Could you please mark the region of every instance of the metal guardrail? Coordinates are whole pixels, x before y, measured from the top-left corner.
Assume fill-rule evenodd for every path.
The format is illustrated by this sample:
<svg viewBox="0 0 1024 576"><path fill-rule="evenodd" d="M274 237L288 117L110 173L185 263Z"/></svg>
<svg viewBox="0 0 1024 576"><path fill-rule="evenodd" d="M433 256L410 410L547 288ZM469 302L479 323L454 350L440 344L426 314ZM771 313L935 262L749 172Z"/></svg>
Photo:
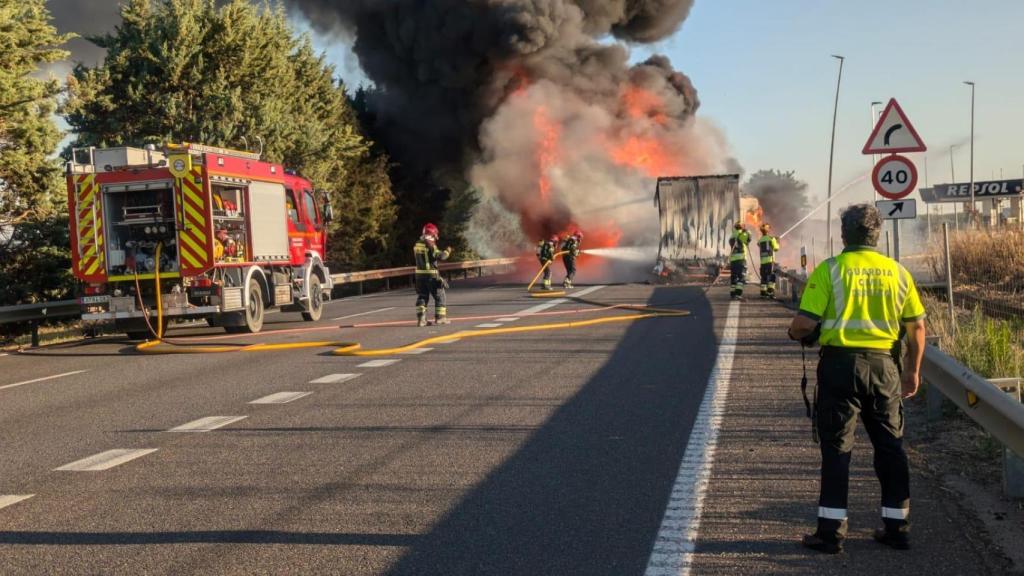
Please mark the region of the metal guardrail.
<svg viewBox="0 0 1024 576"><path fill-rule="evenodd" d="M1021 382L1017 379L987 379L977 374L934 345L927 345L921 369L922 380L925 385L938 391L987 432L1001 442L1009 452L1004 455L1004 488L1010 496L1024 497L1024 406L1021 402ZM806 281L801 274L789 270L780 272L779 277L784 279L792 302L797 303ZM930 418L941 412L941 397L928 395Z"/></svg>
<svg viewBox="0 0 1024 576"><path fill-rule="evenodd" d="M17 305L0 307L0 324L23 322L35 322L53 319L63 319L76 317L80 315L79 300L65 300L63 301L52 301L21 305Z"/></svg>

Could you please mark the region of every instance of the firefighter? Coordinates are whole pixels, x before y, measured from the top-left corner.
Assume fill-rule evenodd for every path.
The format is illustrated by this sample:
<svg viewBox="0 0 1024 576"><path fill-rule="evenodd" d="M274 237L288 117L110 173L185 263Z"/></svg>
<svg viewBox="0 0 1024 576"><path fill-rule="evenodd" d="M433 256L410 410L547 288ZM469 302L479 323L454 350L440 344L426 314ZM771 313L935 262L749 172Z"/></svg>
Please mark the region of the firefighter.
<svg viewBox="0 0 1024 576"><path fill-rule="evenodd" d="M573 283L576 272L576 260L579 256L581 252L580 247L583 235L581 231L575 230L572 234L565 239L561 247L561 251L566 252L563 256L563 261L566 271L566 276L563 283L564 288L569 289L573 288Z"/></svg>
<svg viewBox="0 0 1024 576"><path fill-rule="evenodd" d="M745 225L741 222L736 222L734 226L734 232L729 240L729 244L731 249L730 258L731 286L731 299L736 300L742 300L743 288L745 284L747 254L748 246L751 240L751 234L745 230Z"/></svg>
<svg viewBox="0 0 1024 576"><path fill-rule="evenodd" d="M538 241L537 256L540 263L543 268L543 277L542 290L547 291L552 291L551 281L552 273L550 263L554 259L556 248L560 238L556 235L552 235L549 239Z"/></svg>
<svg viewBox="0 0 1024 576"><path fill-rule="evenodd" d="M423 227L421 236L414 247L414 253L416 265L416 283L417 299L416 303L417 317L417 325L422 327L427 325L426 316L429 300L433 296L435 308L435 325L442 325L451 323L447 317L445 288L447 284L440 275L437 262L449 259L451 248L442 250L437 247L439 232L437 226L432 223L428 223Z"/></svg>
<svg viewBox="0 0 1024 576"><path fill-rule="evenodd" d="M761 236L758 242L760 254L760 276L761 286L760 295L762 299L774 299L775 295L775 271L776 255L780 248L779 239L771 234L771 226L767 223L762 223L760 227Z"/></svg>
<svg viewBox="0 0 1024 576"><path fill-rule="evenodd" d="M821 345L814 418L820 439L821 479L816 532L802 538L805 547L832 554L841 551L847 528L847 505L850 462L858 413L874 448L874 467L881 486L881 515L883 528L875 531L874 540L896 549L909 549L909 466L902 442L904 422L902 400L916 394L925 342L924 310L912 277L902 265L875 250L883 221L877 209L868 203L849 207L841 215L844 252L819 264L809 277L799 310L789 329L789 336L804 343L813 340ZM901 354L901 327L907 336L907 354Z"/></svg>

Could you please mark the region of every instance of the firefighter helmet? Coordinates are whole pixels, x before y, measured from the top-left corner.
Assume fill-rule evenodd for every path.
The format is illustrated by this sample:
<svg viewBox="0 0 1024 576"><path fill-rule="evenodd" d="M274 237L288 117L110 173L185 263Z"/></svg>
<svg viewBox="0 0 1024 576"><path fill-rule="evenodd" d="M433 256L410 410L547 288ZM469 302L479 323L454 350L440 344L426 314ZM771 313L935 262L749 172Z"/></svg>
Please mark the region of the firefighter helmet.
<svg viewBox="0 0 1024 576"><path fill-rule="evenodd" d="M558 243L559 241L559 237L557 234L553 234L550 238L550 242L554 243Z"/></svg>
<svg viewBox="0 0 1024 576"><path fill-rule="evenodd" d="M423 226L422 233L423 236L431 236L435 238L439 238L439 231L436 225L432 223L428 223Z"/></svg>
<svg viewBox="0 0 1024 576"><path fill-rule="evenodd" d="M583 233L579 230L578 229L573 232L572 236L576 238L578 240L582 240L583 236Z"/></svg>
<svg viewBox="0 0 1024 576"><path fill-rule="evenodd" d="M735 222L734 227L736 230L742 230L744 227L744 223L740 221L736 221L738 222Z"/></svg>

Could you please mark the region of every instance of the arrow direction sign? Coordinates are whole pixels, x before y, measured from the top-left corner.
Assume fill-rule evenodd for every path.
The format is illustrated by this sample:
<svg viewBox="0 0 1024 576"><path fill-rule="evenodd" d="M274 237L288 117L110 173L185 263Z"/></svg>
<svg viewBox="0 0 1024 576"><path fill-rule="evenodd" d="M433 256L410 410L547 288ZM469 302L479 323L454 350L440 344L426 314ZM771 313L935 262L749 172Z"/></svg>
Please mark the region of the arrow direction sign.
<svg viewBox="0 0 1024 576"><path fill-rule="evenodd" d="M912 199L888 201L876 201L876 206L884 219L888 220L909 219L913 219L917 217L916 200Z"/></svg>
<svg viewBox="0 0 1024 576"><path fill-rule="evenodd" d="M878 154L888 154L906 152L921 152L926 151L926 146L896 100L890 99L863 149L863 154L867 155Z"/></svg>

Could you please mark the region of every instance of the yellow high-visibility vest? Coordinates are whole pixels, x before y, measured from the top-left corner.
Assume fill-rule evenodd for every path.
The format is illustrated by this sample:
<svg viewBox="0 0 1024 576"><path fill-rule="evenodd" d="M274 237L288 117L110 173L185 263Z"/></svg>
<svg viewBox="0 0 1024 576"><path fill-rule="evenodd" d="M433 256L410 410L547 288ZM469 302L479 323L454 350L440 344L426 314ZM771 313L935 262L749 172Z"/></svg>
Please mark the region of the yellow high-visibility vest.
<svg viewBox="0 0 1024 576"><path fill-rule="evenodd" d="M821 322L819 343L823 346L855 348L890 349L898 338L902 323L915 321L925 317L925 312L912 276L902 265L869 247L855 246L846 248L840 255L825 260L816 267L808 279L801 301L799 314Z"/></svg>

